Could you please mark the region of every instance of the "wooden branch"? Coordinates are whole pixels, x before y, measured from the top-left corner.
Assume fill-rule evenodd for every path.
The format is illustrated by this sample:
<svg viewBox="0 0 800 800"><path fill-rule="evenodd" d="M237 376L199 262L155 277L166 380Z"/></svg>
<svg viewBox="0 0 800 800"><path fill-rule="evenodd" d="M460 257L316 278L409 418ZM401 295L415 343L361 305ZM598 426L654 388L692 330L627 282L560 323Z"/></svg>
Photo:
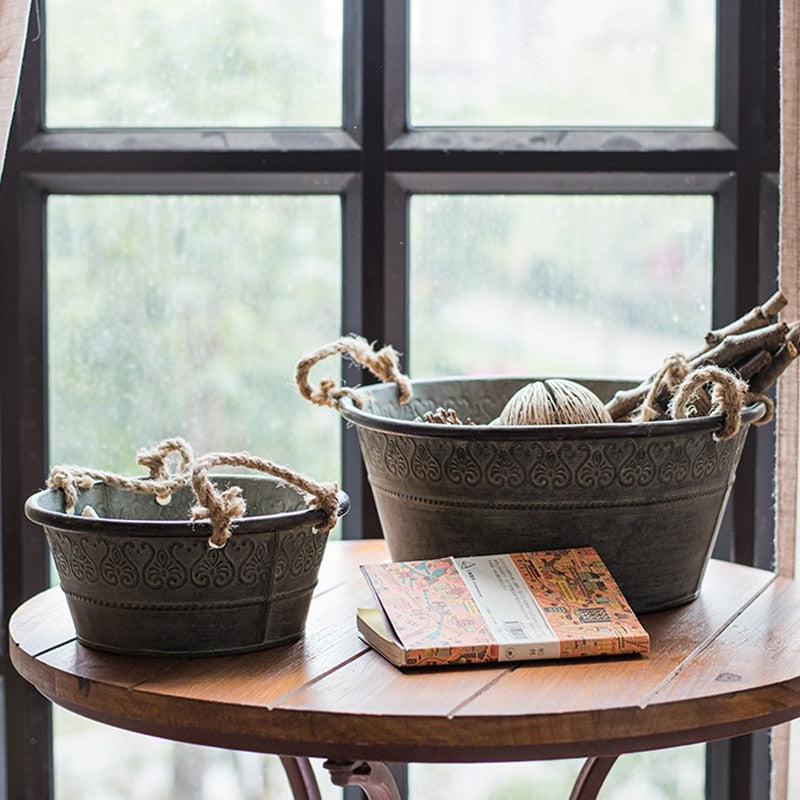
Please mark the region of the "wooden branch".
<svg viewBox="0 0 800 800"><path fill-rule="evenodd" d="M779 377L794 361L800 353L800 322L795 322L786 337L785 343L774 355L770 363L766 366L749 381L749 390L755 394L763 394L776 382Z"/></svg>
<svg viewBox="0 0 800 800"><path fill-rule="evenodd" d="M772 354L766 351L761 351L734 365L734 369L739 376L744 380L748 381L755 375L772 362L773 358Z"/></svg>
<svg viewBox="0 0 800 800"><path fill-rule="evenodd" d="M649 390L652 385L651 381L642 383L631 389L618 391L606 404L606 408L614 421L628 416L635 410L646 396Z"/></svg>
<svg viewBox="0 0 800 800"><path fill-rule="evenodd" d="M736 334L730 334L716 346L688 361L689 370L709 364L713 364L725 368L763 352L771 354L779 349L784 344L790 328L786 323L780 322L768 326ZM653 377L632 389L619 391L605 406L614 421L629 416L640 404L652 388ZM655 400L655 407L666 407L670 396L668 387L663 386Z"/></svg>
<svg viewBox="0 0 800 800"><path fill-rule="evenodd" d="M734 322L707 335L705 348L688 360L689 369L693 369L708 364L729 368L738 364L747 365L747 370L753 379L759 374L763 373L757 385L776 380L778 376L794 358L790 357L792 349L786 345L790 332L789 326L783 322L768 324L770 318L786 305L786 298L779 290L762 305L756 307ZM658 373L655 373L636 387L616 393L605 406L614 421L629 417L637 408L651 390ZM659 392L653 404L658 407L665 406L669 399L669 389L665 385ZM785 348L777 367L772 357ZM767 353L771 363L758 363L765 358L759 353ZM800 341L793 342L792 346L800 350Z"/></svg>
<svg viewBox="0 0 800 800"><path fill-rule="evenodd" d="M735 334L729 334L713 348L694 358L689 361L689 366L693 368L707 364L715 364L721 367L728 367L745 357L762 350L769 352L777 350L785 341L790 328L785 322L779 322L772 325Z"/></svg>
<svg viewBox="0 0 800 800"><path fill-rule="evenodd" d="M763 304L755 307L749 312L733 322L722 328L708 332L705 338L707 345L712 346L719 344L728 336L741 333L765 326L769 323L771 318L779 312L788 302L782 291L779 290Z"/></svg>

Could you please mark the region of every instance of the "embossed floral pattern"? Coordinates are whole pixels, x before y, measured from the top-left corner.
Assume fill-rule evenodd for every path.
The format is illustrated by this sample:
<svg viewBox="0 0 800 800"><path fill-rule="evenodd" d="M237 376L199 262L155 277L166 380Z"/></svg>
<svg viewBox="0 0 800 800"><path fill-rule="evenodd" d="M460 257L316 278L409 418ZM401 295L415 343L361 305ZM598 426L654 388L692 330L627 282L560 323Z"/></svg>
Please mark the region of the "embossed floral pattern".
<svg viewBox="0 0 800 800"><path fill-rule="evenodd" d="M624 446L619 449L623 451L623 460L619 468L619 483L624 486L647 486L654 482L657 474L657 469L652 448L639 448L633 447L631 442L626 442Z"/></svg>
<svg viewBox="0 0 800 800"><path fill-rule="evenodd" d="M408 460L400 447L399 440L393 438L386 441L385 462L390 472L403 478L410 473L410 468Z"/></svg>
<svg viewBox="0 0 800 800"><path fill-rule="evenodd" d="M113 543L109 548L109 552L100 565L100 573L103 579L111 586L119 585L128 588L135 586L138 580L138 574L130 559L124 556L122 547Z"/></svg>
<svg viewBox="0 0 800 800"><path fill-rule="evenodd" d="M235 586L267 586L273 569L276 582L290 574L294 582L314 583L328 537L305 529L273 532L263 534L234 536L224 549L209 549L201 536L188 539L139 539L132 537L116 541L101 534L78 533L46 529L47 537L58 573L63 584L79 584L84 588L93 585L106 592L111 603L118 589L155 596L160 592L205 589L216 591ZM273 544L278 541L278 555L273 557Z"/></svg>
<svg viewBox="0 0 800 800"><path fill-rule="evenodd" d="M472 453L472 447L457 444L445 464L444 471L450 481L458 484L475 485L481 480L483 474L479 463Z"/></svg>
<svg viewBox="0 0 800 800"><path fill-rule="evenodd" d="M580 455L581 461L575 472L575 479L578 486L608 488L616 479L615 470L606 453L601 449L593 448L582 442L576 449Z"/></svg>
<svg viewBox="0 0 800 800"><path fill-rule="evenodd" d="M418 479L425 481L438 482L442 477L442 469L440 464L431 451L430 446L425 442L421 442L419 446L414 448L411 463L411 469L414 476Z"/></svg>
<svg viewBox="0 0 800 800"><path fill-rule="evenodd" d="M142 574L143 581L146 586L152 589L158 590L166 588L177 588L185 584L187 580L187 570L175 557L172 547L164 549L157 549L152 547L144 548L149 551L149 557L144 567Z"/></svg>
<svg viewBox="0 0 800 800"><path fill-rule="evenodd" d="M519 487L526 481L525 469L519 459L524 456L523 448L516 445L506 446L493 445L491 448L492 456L486 467L485 472L487 481L490 485L498 488L509 487Z"/></svg>
<svg viewBox="0 0 800 800"><path fill-rule="evenodd" d="M744 439L743 435L727 442L716 442L709 434L700 433L690 437L620 437L607 440L494 442L489 440L418 436L397 436L373 430L358 429L361 446L371 477L382 484L387 478L400 480L415 492L461 490L457 487L483 487L506 491L518 490L527 494L532 489L548 492L566 490L571 486L600 491L615 486L632 490L660 485L693 489L699 479L724 480L738 458Z"/></svg>
<svg viewBox="0 0 800 800"><path fill-rule="evenodd" d="M541 445L535 444L529 460L533 463L530 468L530 478L532 485L541 488L547 488L560 489L566 487L571 482L571 470L559 457L558 453L552 449L546 449Z"/></svg>

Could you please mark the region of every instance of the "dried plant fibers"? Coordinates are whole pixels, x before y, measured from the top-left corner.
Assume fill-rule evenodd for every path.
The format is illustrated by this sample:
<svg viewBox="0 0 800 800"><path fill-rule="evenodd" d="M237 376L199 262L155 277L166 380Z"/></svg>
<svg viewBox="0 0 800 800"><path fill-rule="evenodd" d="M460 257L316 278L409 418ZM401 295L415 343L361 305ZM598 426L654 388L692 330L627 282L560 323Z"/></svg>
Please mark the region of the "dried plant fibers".
<svg viewBox="0 0 800 800"><path fill-rule="evenodd" d="M567 379L549 379L529 383L516 392L507 402L501 413L493 424L504 425L538 425L608 423L612 422L611 416L600 399L585 386Z"/></svg>

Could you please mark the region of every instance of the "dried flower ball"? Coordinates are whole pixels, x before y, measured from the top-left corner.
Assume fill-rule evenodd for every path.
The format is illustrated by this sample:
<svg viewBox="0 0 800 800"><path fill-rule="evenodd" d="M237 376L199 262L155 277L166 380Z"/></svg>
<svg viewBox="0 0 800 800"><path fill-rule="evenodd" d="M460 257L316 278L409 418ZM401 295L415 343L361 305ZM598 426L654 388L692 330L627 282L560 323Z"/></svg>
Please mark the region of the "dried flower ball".
<svg viewBox="0 0 800 800"><path fill-rule="evenodd" d="M603 402L591 390L576 382L565 379L548 379L530 383L520 389L510 398L499 416L493 423L500 425L542 425L565 424L608 423L613 421Z"/></svg>

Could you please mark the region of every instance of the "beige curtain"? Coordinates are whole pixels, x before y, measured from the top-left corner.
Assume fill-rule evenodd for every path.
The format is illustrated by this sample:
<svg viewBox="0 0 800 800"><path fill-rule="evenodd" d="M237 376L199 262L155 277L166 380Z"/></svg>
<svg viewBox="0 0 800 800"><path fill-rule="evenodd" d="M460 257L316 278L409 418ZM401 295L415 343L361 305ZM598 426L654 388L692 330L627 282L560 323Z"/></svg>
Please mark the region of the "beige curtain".
<svg viewBox="0 0 800 800"><path fill-rule="evenodd" d="M18 83L30 8L30 0L0 0L0 174L4 163L9 130L17 96Z"/></svg>
<svg viewBox="0 0 800 800"><path fill-rule="evenodd" d="M800 318L800 0L781 0L781 138L780 285L789 302L782 315L789 321ZM787 576L797 575L798 550L796 546L798 515L798 417L800 398L800 372L795 368L784 373L778 387L777 430L777 565L777 572ZM786 800L800 796L800 725L794 723L775 729L773 736L773 800Z"/></svg>
<svg viewBox="0 0 800 800"><path fill-rule="evenodd" d="M785 319L792 321L800 317L800 0L782 0L781 90L781 136L780 285L789 302L783 313ZM778 386L778 424L777 567L781 574L794 575L796 562L798 423L798 405L800 378L797 368L785 372Z"/></svg>

